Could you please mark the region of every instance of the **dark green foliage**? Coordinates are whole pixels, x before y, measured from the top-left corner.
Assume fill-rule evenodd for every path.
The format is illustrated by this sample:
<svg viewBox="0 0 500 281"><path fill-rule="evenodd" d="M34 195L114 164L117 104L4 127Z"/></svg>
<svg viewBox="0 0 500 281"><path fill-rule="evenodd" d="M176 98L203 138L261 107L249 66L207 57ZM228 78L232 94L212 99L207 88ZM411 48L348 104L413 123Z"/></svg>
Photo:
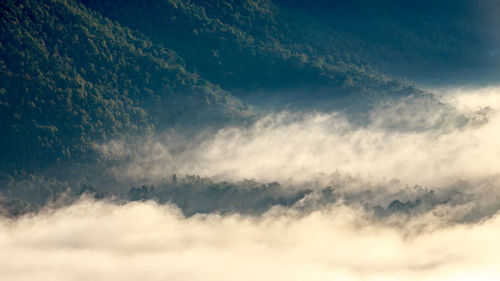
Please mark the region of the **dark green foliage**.
<svg viewBox="0 0 500 281"><path fill-rule="evenodd" d="M52 178L46 178L39 176L28 176L24 180L5 182L0 185L0 215L12 216L16 217L31 212L37 211L48 206L58 207L70 204L84 196L90 197L97 200L108 199L116 202L141 201L154 200L163 204L167 203L174 204L180 208L186 216L202 213L238 213L252 215L260 214L275 206L290 207L313 191L307 189L303 190L292 190L281 187L279 183L260 184L253 180L247 180L239 182L215 181L209 178L192 175L188 175L183 178L174 181L164 182L156 186L144 186L128 188L119 185L114 187L110 185L103 189L93 184L62 181Z"/></svg>
<svg viewBox="0 0 500 281"><path fill-rule="evenodd" d="M154 186L149 187L144 185L140 188L136 187L131 188L128 194L128 196L129 200L133 201L148 200L154 197Z"/></svg>
<svg viewBox="0 0 500 281"><path fill-rule="evenodd" d="M434 210L440 213L445 208L465 207L468 211L457 215L456 220L462 222L473 222L498 213L499 204L490 205L470 204L484 199L483 195L475 193L469 183L461 181L449 186L430 189L417 186L398 189L368 186L363 190L352 190L341 181L325 188L317 186L311 190L305 187L282 186L276 182L265 184L252 180L245 180L237 182L219 181L206 177L194 175L165 179L154 185L142 185L135 187L122 183L108 181L104 178L94 179L98 182L108 182L105 189L91 183L86 183L81 179L77 181L61 181L55 178L30 175L21 180L13 180L0 183L0 216L17 217L30 213L67 206L81 199L105 200L117 204L123 204L133 201L154 201L160 204L172 204L179 208L185 216L216 213L223 214L260 215L274 207L307 213L339 205L351 206L355 208L362 208L374 214L376 218L383 219L395 216L404 217L425 214Z"/></svg>
<svg viewBox="0 0 500 281"><path fill-rule="evenodd" d="M373 65L387 69L413 61L421 62L424 67L437 69L433 63L455 67L457 61L468 66L479 60L478 41L473 27L468 29L456 19L463 15L474 27L481 10L476 4L461 3L434 24L429 19L443 6L427 3L411 13L412 3L398 4L391 10L392 1L371 4L366 1L340 1L310 4L300 1L203 1L159 0L147 1L41 0L6 1L1 4L0 65L0 140L1 166L7 171L23 169L36 170L51 163L88 162L95 159L93 144L115 138L131 138L178 126L186 127L219 126L231 121L240 121L249 116L247 108L223 89L230 90L236 96L255 103L280 102L284 104L319 105L326 109L368 104L384 96L420 95L420 90L388 77L375 69ZM362 24L361 17L371 25ZM386 61L389 67L381 66ZM467 10L471 5L477 8Z"/></svg>
<svg viewBox="0 0 500 281"><path fill-rule="evenodd" d="M493 71L498 65L499 59L492 57L498 48L494 39L497 33L488 30L493 23L487 20L495 1L459 0L453 2L426 0L422 1L366 0L309 1L253 0L236 1L228 0L163 0L141 1L135 0L113 1L80 0L87 6L124 25L148 35L153 41L176 51L186 62L187 69L244 97L250 91L279 91L302 90L315 91L328 87L330 96L356 92L368 93L397 90L389 79L378 70L400 76L427 81L436 79L457 82L452 76L482 78L485 71Z"/></svg>
<svg viewBox="0 0 500 281"><path fill-rule="evenodd" d="M414 203L408 200L404 203L398 200L395 200L390 203L387 208L387 212L392 213L398 212L403 213L409 213L411 209L415 208L416 207L421 204L421 200L417 199Z"/></svg>
<svg viewBox="0 0 500 281"><path fill-rule="evenodd" d="M280 5L288 8L303 19L309 20L309 24L300 23L301 25L315 27L308 30L310 37L319 39L314 41L317 47L330 52L347 53L383 71L421 81L442 84L464 83L464 79L469 83L475 80L485 81L485 75L489 79L496 78L499 62L498 50L499 36L492 26L497 26L500 13L500 6L496 0L460 0L446 1L424 0L419 1L405 0L349 0L321 1L277 0ZM333 36L323 36L326 32Z"/></svg>
<svg viewBox="0 0 500 281"><path fill-rule="evenodd" d="M4 202L5 201L0 201L0 216L11 217L18 217L24 214L35 211L37 208L35 207L31 204L26 201L16 199L8 201Z"/></svg>
<svg viewBox="0 0 500 281"><path fill-rule="evenodd" d="M172 203L179 207L185 215L190 216L199 213L210 213L215 212L226 213L261 214L273 206L291 206L308 194L312 192L311 190L288 191L282 188L278 183L262 184L249 180L234 183L225 181L221 182L215 182L208 178L202 178L198 176L188 175L182 179L162 184L156 187L152 186L132 187L128 193L128 199L133 201L154 199L161 203Z"/></svg>
<svg viewBox="0 0 500 281"><path fill-rule="evenodd" d="M161 0L145 1L132 0L107 2L90 0L81 0L85 5L92 8L130 28L148 35L157 43L176 51L186 62L187 69L200 74L204 78L232 91L242 97L248 98L249 92L262 91L280 91L280 95L287 94L282 90L317 90L329 88L329 96L339 96L343 94L362 91L366 93L394 88L389 83L389 79L360 61L340 52L322 49L316 41L330 40L322 37L337 39L331 33L311 34L317 26L311 26L312 22L299 17L269 0L259 1L233 1L229 0L219 1L165 1Z"/></svg>
<svg viewBox="0 0 500 281"><path fill-rule="evenodd" d="M76 193L78 184L66 181L61 181L55 178L51 178L39 175L35 175L18 176L16 179L12 178L9 180L4 180L0 182L0 198L3 198L7 200L20 200L28 202L35 206L42 206L50 202L56 201L59 198L65 193L74 191L76 196L83 193L83 192Z"/></svg>
<svg viewBox="0 0 500 281"><path fill-rule="evenodd" d="M251 183L214 182L197 177L173 178L171 183L152 189L146 186L128 190L128 186L114 189L113 183L98 183L86 180L102 167L94 145L118 138L134 144L143 136L171 130L198 132L204 129L251 122L254 115L240 99L261 105L277 101L283 106L291 104L329 110L354 106L356 118L361 119L368 113L367 107L382 98L423 95L416 87L384 73L403 74L407 77L433 77L437 72L447 75L451 69L471 69L496 67L498 60L490 56L491 36L480 19L492 0L481 6L479 1L457 0L451 7L448 1L341 0L337 1L205 0L98 1L94 0L6 0L0 2L0 179L3 197L1 203L14 216L54 201L68 191L74 198L85 193L100 199L115 196L136 200L156 199L163 202L173 201L189 214L218 210L222 212L245 211L262 212L275 205L290 205L307 193L282 194L276 186ZM326 203L337 199L333 190L325 189L321 196ZM393 210L405 209L408 204L395 202ZM437 102L430 96L429 103Z"/></svg>
<svg viewBox="0 0 500 281"><path fill-rule="evenodd" d="M0 143L1 165L7 169L31 169L48 163L87 159L91 156L93 143L112 138L125 138L152 133L154 129L182 125L222 122L243 117L245 109L239 102L217 87L186 70L184 61L174 52L159 45L154 44L146 37L109 20L73 1L27 1L10 1L1 5L0 62Z"/></svg>

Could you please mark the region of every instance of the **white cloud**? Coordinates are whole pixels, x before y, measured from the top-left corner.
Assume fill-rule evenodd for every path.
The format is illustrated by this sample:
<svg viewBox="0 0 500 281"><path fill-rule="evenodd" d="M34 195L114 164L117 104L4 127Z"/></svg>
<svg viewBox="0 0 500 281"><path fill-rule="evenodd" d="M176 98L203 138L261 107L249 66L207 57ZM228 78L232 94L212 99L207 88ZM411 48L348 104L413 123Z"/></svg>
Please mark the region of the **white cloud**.
<svg viewBox="0 0 500 281"><path fill-rule="evenodd" d="M500 157L499 132L500 122L500 88L489 88L474 91L457 90L447 92L440 97L445 102L454 106L459 110L429 106L427 101L407 99L397 103L387 104L370 113L371 125L361 127L351 124L339 113L320 113L298 114L284 112L266 116L249 128L225 128L214 134L191 140L170 138L147 140L139 147L130 147L127 154L130 160L116 169L120 177L144 180L169 176L173 173L182 174L198 174L236 180L244 178L254 178L261 181L302 182L338 171L343 174L359 176L365 180L375 182L398 179L409 185L417 184L431 186L447 185L459 179L474 179L496 175L500 172L497 164ZM124 154L124 144L111 143L102 147L109 157L119 147L120 156ZM475 124L486 117L479 110L489 106L488 122L480 126ZM460 124L475 118L469 125ZM183 143L185 149L179 149L179 142Z"/></svg>
<svg viewBox="0 0 500 281"><path fill-rule="evenodd" d="M319 113L301 114L283 113L266 116L250 128L225 128L212 135L198 136L196 140L171 137L146 140L142 143L131 145L116 141L97 147L106 157L119 164L111 170L126 180L158 179L173 174L198 174L239 180L243 178L298 183L318 179L335 180L344 187L340 192L352 197L368 196L360 191L375 187L370 203L388 204L404 185L442 186L428 202L437 201L429 210L408 216L395 214L377 220L360 206L363 200L351 205L341 201L330 205L320 205L303 213L300 203L307 209L308 197L292 208L275 208L258 217L203 215L186 218L173 206L160 206L150 202L121 205L84 200L67 207L26 216L13 221L0 219L0 276L2 281L47 280L143 280L357 280L500 280L498 265L500 258L500 216L492 216L498 209L500 117L500 89L493 88L477 91L455 91L442 94L441 99L457 108L465 116L472 117L480 108L492 107L487 124L456 126L456 121L462 117L448 111L433 112L424 104L411 105L411 100L386 105L370 113L371 126L355 126L339 113L323 114ZM474 212L479 213L472 224L450 224ZM424 196L428 190L418 189L408 197ZM392 122L402 111L405 115L401 124Z"/></svg>
<svg viewBox="0 0 500 281"><path fill-rule="evenodd" d="M14 222L1 221L0 226L0 275L4 281L45 280L144 280L191 280L402 280L498 280L500 276L498 265L500 258L500 245L497 240L500 234L500 218L496 217L474 225L458 225L421 231L417 235L418 223L400 228L385 226L369 219L369 215L359 210L338 206L304 215L288 211L273 210L259 218L209 215L184 218L172 206L161 206L151 203L131 203L121 206L102 202L82 201L71 206L54 212L25 217ZM438 217L414 218L431 226Z"/></svg>

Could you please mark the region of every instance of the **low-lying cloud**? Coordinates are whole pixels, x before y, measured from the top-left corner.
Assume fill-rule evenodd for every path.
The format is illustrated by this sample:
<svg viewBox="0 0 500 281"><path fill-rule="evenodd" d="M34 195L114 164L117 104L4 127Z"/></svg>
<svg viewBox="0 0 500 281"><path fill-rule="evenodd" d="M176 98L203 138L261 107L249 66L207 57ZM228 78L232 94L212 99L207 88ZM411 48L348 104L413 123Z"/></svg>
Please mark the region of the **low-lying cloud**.
<svg viewBox="0 0 500 281"><path fill-rule="evenodd" d="M341 113L294 113L286 112L268 115L249 128L235 127L222 129L215 133L192 139L184 139L171 136L148 139L136 146L120 142L113 142L99 146L99 150L109 159L127 159L111 169L121 178L144 180L159 179L174 174L197 174L233 180L252 178L261 181L300 182L324 179L336 172L346 175L356 176L375 183L397 179L408 185L418 184L432 187L451 184L459 179L474 179L498 175L499 171L497 163L500 156L500 130L499 98L500 88L488 88L474 91L459 90L442 92L440 103L424 98L407 98L394 102L382 104L369 113L369 122L363 126L355 125Z"/></svg>
<svg viewBox="0 0 500 281"><path fill-rule="evenodd" d="M342 113L282 113L265 116L251 127L232 127L187 139L177 135L150 138L135 144L114 141L96 147L108 161L108 170L124 183L155 182L157 186L132 189L127 195L142 200L152 198L170 203L161 205L152 201L128 202L118 198L96 201L82 198L77 203L57 205L13 219L0 218L0 278L5 281L42 280L180 280L499 280L500 245L497 241L500 234L499 200L500 172L497 164L500 157L500 113L500 89L441 91L441 105L428 100L408 98L382 104L366 114L369 120L366 124L355 123ZM217 183L197 177L182 178L183 174L195 174L236 181Z"/></svg>
<svg viewBox="0 0 500 281"><path fill-rule="evenodd" d="M333 206L304 215L291 210L274 209L259 217L202 215L186 218L173 206L163 206L150 202L121 205L83 200L78 203L59 210L23 217L17 221L0 221L0 275L4 281L45 280L145 280L318 280L498 280L500 276L498 265L500 258L500 245L497 241L500 234L500 218L496 216L473 225L457 225L419 230L420 225L438 224L439 218L429 215L414 218L415 223L394 227L375 220L361 209L342 206Z"/></svg>

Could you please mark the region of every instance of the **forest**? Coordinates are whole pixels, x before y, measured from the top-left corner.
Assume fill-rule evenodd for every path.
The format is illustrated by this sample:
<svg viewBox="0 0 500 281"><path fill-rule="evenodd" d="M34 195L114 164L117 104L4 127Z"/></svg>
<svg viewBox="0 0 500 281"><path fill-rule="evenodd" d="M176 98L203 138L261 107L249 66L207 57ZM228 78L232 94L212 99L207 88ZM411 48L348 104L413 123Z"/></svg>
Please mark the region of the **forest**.
<svg viewBox="0 0 500 281"><path fill-rule="evenodd" d="M376 1L321 1L317 2L256 0L235 1L155 0L151 1L35 0L6 0L0 4L0 203L8 214L21 214L56 201L65 193L75 197L87 192L98 198L111 197L133 200L156 198L161 202L174 201L190 213L218 207L205 207L201 201L190 207L183 196L201 196L216 206L227 204L228 210L267 210L271 205L291 205L307 194L307 190L285 195L272 191L267 184L242 188L245 184L206 179L184 184L151 187L149 183L120 183L105 169L111 164L95 147L116 140L133 143L162 134L181 135L187 138L229 126L251 126L260 118L272 110L324 111L339 110L363 126L370 117L368 112L382 100L395 104L405 98L421 98L429 108L437 111L450 109L419 84L434 83L437 76L446 72L445 85L463 77L489 79L476 68L488 73L498 65L493 42L498 38L487 28L492 20L485 20L486 1L457 1L451 9L444 9L445 1ZM228 194L249 198L250 207L226 202ZM466 125L474 122L460 115L457 120Z"/></svg>

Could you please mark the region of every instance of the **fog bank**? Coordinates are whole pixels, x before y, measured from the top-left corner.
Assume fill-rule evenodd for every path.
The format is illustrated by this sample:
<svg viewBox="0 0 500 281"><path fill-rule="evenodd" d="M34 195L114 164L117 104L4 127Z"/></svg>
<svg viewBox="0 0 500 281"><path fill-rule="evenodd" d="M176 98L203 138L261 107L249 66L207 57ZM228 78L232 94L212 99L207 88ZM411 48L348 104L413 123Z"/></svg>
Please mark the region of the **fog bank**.
<svg viewBox="0 0 500 281"><path fill-rule="evenodd" d="M284 112L265 116L250 128L237 127L225 128L215 133L185 140L174 135L147 139L137 145L120 142L113 142L97 146L102 155L118 163L110 169L119 177L138 180L159 179L174 174L197 174L233 180L251 178L261 181L300 182L320 179L337 172L345 175L356 176L374 183L397 179L408 185L438 186L451 184L459 179L474 179L499 175L498 162L500 158L499 132L500 122L500 88L486 88L478 90L448 90L439 92L440 103L427 99L409 97L400 100L383 103L368 113L369 121L364 126L355 125L344 115L338 112L326 113L296 113Z"/></svg>
<svg viewBox="0 0 500 281"><path fill-rule="evenodd" d="M203 215L185 218L172 206L162 206L151 203L131 203L120 206L107 203L84 200L72 206L43 214L24 217L14 222L2 220L0 224L0 275L4 281L43 280L181 280L404 280L498 280L500 276L498 265L500 258L500 246L497 242L500 232L500 217L496 217L470 226L460 225L441 227L431 227L440 219L427 216L414 219L430 227L420 232L418 224L409 224L404 227L393 227L372 220L371 215L355 208L333 206L305 215L294 212L275 209L256 219L238 216Z"/></svg>

